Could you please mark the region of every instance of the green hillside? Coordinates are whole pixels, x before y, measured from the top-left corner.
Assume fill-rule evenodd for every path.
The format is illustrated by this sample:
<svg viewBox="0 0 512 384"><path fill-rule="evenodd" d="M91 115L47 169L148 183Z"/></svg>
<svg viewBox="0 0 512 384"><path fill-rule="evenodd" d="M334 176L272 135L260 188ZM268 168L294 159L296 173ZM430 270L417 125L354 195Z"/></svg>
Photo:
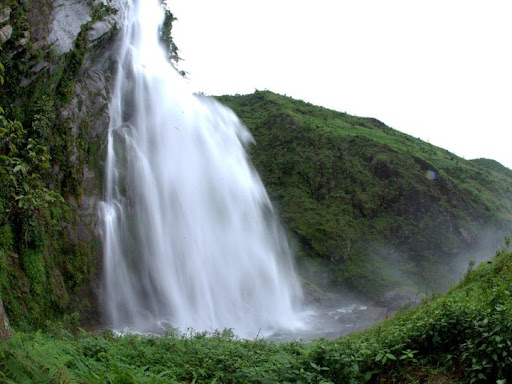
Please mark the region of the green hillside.
<svg viewBox="0 0 512 384"><path fill-rule="evenodd" d="M357 117L319 107L266 91L258 91L251 95L218 97L219 101L232 108L253 134L257 144L250 149L251 157L286 225L299 243L300 264L304 275L317 268L324 276L327 270L332 283L349 285L374 298L396 287L407 285L427 291L443 289L458 279L469 258L479 258L478 249L494 247L512 227L512 171L493 161L483 159L467 161L447 151L388 127L376 119ZM323 267L310 261L321 260Z"/></svg>

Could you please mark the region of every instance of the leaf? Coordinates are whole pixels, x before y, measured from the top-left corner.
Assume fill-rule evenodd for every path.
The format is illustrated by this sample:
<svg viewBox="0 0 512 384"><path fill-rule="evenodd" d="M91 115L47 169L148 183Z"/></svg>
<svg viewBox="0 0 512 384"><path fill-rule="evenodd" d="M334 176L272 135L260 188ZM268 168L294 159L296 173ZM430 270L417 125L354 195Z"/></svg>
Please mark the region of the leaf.
<svg viewBox="0 0 512 384"><path fill-rule="evenodd" d="M365 383L369 382L372 376L372 374L373 373L370 372L366 373L363 377L363 383Z"/></svg>
<svg viewBox="0 0 512 384"><path fill-rule="evenodd" d="M162 379L160 378L165 378L163 377L170 375L168 376L172 376L172 371L170 370L166 370L161 372L157 375L157 378Z"/></svg>
<svg viewBox="0 0 512 384"><path fill-rule="evenodd" d="M22 165L20 164L16 166L13 171L15 173L19 171L22 167Z"/></svg>
<svg viewBox="0 0 512 384"><path fill-rule="evenodd" d="M390 353L386 353L386 357L392 360L396 360L396 357L392 354Z"/></svg>

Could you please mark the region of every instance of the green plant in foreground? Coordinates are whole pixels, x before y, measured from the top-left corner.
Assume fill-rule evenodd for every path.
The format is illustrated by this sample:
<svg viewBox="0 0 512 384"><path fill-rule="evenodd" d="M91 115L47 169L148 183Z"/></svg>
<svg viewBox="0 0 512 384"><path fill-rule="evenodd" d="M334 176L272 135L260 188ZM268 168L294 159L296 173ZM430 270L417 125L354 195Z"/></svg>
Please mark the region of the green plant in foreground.
<svg viewBox="0 0 512 384"><path fill-rule="evenodd" d="M191 331L184 335L171 331L162 336L140 335L117 335L107 330L98 335L79 331L72 333L56 324L46 334L39 332L28 334L17 332L11 340L0 345L0 381L13 382L124 383L352 383L403 382L485 383L490 382L503 383L512 376L512 252L502 248L491 262L482 264L467 274L463 281L444 295L424 302L413 310L401 313L369 330L337 340L315 340L309 343L293 342L279 344L260 339L254 340L237 339L230 330L208 333L195 333Z"/></svg>

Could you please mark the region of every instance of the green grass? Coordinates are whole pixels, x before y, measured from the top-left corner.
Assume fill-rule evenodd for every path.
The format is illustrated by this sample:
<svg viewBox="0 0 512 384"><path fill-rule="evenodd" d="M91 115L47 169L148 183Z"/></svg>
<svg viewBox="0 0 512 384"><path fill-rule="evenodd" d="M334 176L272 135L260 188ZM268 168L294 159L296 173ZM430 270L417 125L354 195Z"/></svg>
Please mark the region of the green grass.
<svg viewBox="0 0 512 384"><path fill-rule="evenodd" d="M461 382L502 382L512 376L512 252L502 248L492 260L467 273L463 281L442 296L424 302L412 311L405 311L369 330L337 340L316 340L310 343L292 342L279 344L263 340L239 340L228 330L211 334L191 332L183 337L172 331L163 336L126 335L117 336L107 330L97 335L76 330L73 334L57 324L50 331L30 333L16 332L14 337L0 346L0 381L8 383L17 382L108 383L286 383L435 382L454 383Z"/></svg>

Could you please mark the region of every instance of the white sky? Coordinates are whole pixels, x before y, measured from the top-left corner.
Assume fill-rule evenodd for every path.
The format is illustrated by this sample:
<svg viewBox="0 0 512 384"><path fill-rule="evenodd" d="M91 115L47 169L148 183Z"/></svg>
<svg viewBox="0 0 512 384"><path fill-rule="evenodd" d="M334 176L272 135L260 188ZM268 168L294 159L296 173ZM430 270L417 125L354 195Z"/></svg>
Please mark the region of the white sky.
<svg viewBox="0 0 512 384"><path fill-rule="evenodd" d="M169 0L169 6L178 20L173 27L173 35L183 61L179 67L187 71L192 90L214 95L229 94L244 94L266 89L329 108L361 116L375 117L390 126L453 152L467 159L482 157L495 159L512 169L512 67L512 0L432 0L428 1L400 0Z"/></svg>

